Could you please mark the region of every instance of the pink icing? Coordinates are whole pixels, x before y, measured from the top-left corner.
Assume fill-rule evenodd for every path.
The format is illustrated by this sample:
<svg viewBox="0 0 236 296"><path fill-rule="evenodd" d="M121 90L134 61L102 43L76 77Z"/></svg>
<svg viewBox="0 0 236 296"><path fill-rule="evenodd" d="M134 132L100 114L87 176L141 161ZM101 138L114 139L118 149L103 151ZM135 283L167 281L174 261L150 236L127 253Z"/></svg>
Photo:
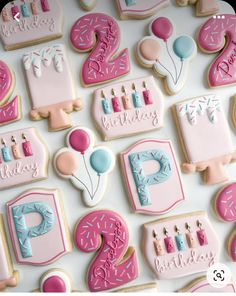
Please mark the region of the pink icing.
<svg viewBox="0 0 236 296"><path fill-rule="evenodd" d="M20 118L20 97L18 96L16 96L11 102L1 107L0 108L0 125L2 125L16 120Z"/></svg>
<svg viewBox="0 0 236 296"><path fill-rule="evenodd" d="M66 292L66 287L65 283L62 278L61 278L58 276L53 276L46 279L46 280L43 284L43 292L47 292L45 293L52 292L57 293L61 292L62 293Z"/></svg>
<svg viewBox="0 0 236 296"><path fill-rule="evenodd" d="M225 187L224 188L218 195L216 199L216 209L217 213L224 221L231 222L236 222L236 184L235 182Z"/></svg>
<svg viewBox="0 0 236 296"><path fill-rule="evenodd" d="M226 14L222 15L218 15L209 19L201 28L198 37L198 42L201 48L209 53L214 53L220 51L224 49L211 65L209 71L208 78L210 86L215 87L224 85L228 85L236 83L236 33L235 29L236 25L236 16L232 14Z"/></svg>
<svg viewBox="0 0 236 296"><path fill-rule="evenodd" d="M91 85L101 83L117 78L126 74L130 71L130 66L128 50L126 49L121 52L115 59L113 57L120 45L120 30L116 21L111 17L102 13L94 13L90 14L87 14L79 19L73 26L70 34L70 38L73 46L76 50L86 52L94 49L83 65L82 74L82 78L85 85ZM95 43L96 37L97 39L97 43Z"/></svg>
<svg viewBox="0 0 236 296"><path fill-rule="evenodd" d="M87 150L90 145L91 139L90 141L90 137L88 133L82 129L76 129L70 134L69 138L69 142L72 148L77 151L81 152L82 154Z"/></svg>
<svg viewBox="0 0 236 296"><path fill-rule="evenodd" d="M80 220L75 231L75 238L76 244L81 251L86 252L94 252L99 249L98 255L93 261L88 271L88 285L91 292L100 291L112 289L125 284L137 278L139 272L137 259L135 250L132 250L131 254L123 262L123 257L127 251L129 238L129 234L127 226L123 219L115 212L108 210L100 210L98 211L93 211Z"/></svg>
<svg viewBox="0 0 236 296"><path fill-rule="evenodd" d="M197 235L199 242L199 243L201 246L209 244L208 243L208 241L207 236L205 230L199 230L198 232L197 230Z"/></svg>
<svg viewBox="0 0 236 296"><path fill-rule="evenodd" d="M121 110L122 112L121 105L120 101L118 97L114 97L113 99L112 97L112 103L114 111L115 112L121 112Z"/></svg>
<svg viewBox="0 0 236 296"><path fill-rule="evenodd" d="M175 252L175 247L173 241L171 237L168 237L164 239L165 244L167 252L167 253L171 253Z"/></svg>
<svg viewBox="0 0 236 296"><path fill-rule="evenodd" d="M2 101L4 101L11 91L12 88L14 84L12 72L11 71L7 65L7 64L2 61L0 61L0 105Z"/></svg>
<svg viewBox="0 0 236 296"><path fill-rule="evenodd" d="M152 32L157 36L165 41L171 36L173 32L173 28L172 24L168 18L164 17L158 17L152 24Z"/></svg>

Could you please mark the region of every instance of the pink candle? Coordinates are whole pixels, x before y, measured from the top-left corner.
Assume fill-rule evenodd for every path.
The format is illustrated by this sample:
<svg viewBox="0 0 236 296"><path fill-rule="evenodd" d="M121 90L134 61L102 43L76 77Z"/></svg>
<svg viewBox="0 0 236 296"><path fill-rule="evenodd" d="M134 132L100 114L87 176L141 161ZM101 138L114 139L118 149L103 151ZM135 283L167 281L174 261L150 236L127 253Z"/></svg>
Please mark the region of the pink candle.
<svg viewBox="0 0 236 296"><path fill-rule="evenodd" d="M11 7L11 10L13 18L15 18L15 17L17 14L19 19L20 17L20 12L19 7L15 5L16 6Z"/></svg>
<svg viewBox="0 0 236 296"><path fill-rule="evenodd" d="M42 9L45 13L46 12L50 11L50 7L48 1L49 0L41 0L41 3Z"/></svg>

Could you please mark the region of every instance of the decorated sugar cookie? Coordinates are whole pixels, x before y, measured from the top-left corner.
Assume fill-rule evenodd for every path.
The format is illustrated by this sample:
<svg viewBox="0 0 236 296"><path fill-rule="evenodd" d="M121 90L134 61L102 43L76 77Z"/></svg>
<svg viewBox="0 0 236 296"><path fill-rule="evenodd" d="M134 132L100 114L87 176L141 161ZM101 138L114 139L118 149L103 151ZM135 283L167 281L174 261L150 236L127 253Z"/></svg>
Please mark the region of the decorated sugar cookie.
<svg viewBox="0 0 236 296"><path fill-rule="evenodd" d="M130 65L128 49L125 49L118 53L117 52L119 48L121 36L118 24L111 16L101 13L91 13L85 15L78 19L71 29L70 38L72 45L77 52L88 52L92 51L83 65L81 76L84 86L89 86L97 84L105 83L108 81L116 79L129 73L130 69Z"/></svg>
<svg viewBox="0 0 236 296"><path fill-rule="evenodd" d="M185 195L180 170L171 141L166 140L148 139L139 141L120 154L124 178L131 203L135 212L139 213L143 213L151 215L160 215L168 212L186 199Z"/></svg>
<svg viewBox="0 0 236 296"><path fill-rule="evenodd" d="M205 212L194 212L165 218L144 224L144 231L142 240L143 244L143 252L148 264L151 268L159 280L166 280L186 276L200 272L207 271L209 267L218 262L220 250L220 245L215 232Z"/></svg>
<svg viewBox="0 0 236 296"><path fill-rule="evenodd" d="M7 203L7 215L10 234L14 249L16 259L18 263L38 266L50 264L62 256L71 251L72 247L67 224L65 220L65 215L63 205L57 190L36 189L36 188L23 193L13 200Z"/></svg>
<svg viewBox="0 0 236 296"><path fill-rule="evenodd" d="M231 138L228 123L225 114L218 96L209 94L210 95L201 96L176 104L173 109L174 116L177 126L183 149L187 162L182 165L183 172L192 173L198 171L204 173L204 181L208 184L213 184L223 182L228 180L228 176L224 168L224 165L236 160L236 155Z"/></svg>
<svg viewBox="0 0 236 296"><path fill-rule="evenodd" d="M235 30L236 24L236 18L235 14L219 14L208 19L200 29L198 36L198 44L201 49L205 52L210 54L219 52L219 56L215 59L209 68L208 73L208 82L210 87L217 87L231 85L236 83L236 40L236 34Z"/></svg>
<svg viewBox="0 0 236 296"><path fill-rule="evenodd" d="M83 201L87 206L92 207L98 204L101 200L105 192L108 175L113 169L115 164L115 159L111 150L104 146L100 146L94 147L94 136L91 130L81 127L76 127L69 132L66 142L68 147L60 149L56 154L54 158L54 167L57 173L63 178L70 180L74 186L83 192Z"/></svg>
<svg viewBox="0 0 236 296"><path fill-rule="evenodd" d="M157 13L160 9L165 7L169 5L169 0L150 0L146 1L140 0L116 0L121 19L142 19L147 18Z"/></svg>
<svg viewBox="0 0 236 296"><path fill-rule="evenodd" d="M42 141L40 136L35 128L27 128L25 129L17 130L5 133L0 135L0 143L1 147L0 152L0 190L17 186L45 179L48 177L48 167L49 157L47 148Z"/></svg>
<svg viewBox="0 0 236 296"><path fill-rule="evenodd" d="M110 210L98 210L91 212L78 221L78 223L75 229L75 242L78 249L86 253L98 251L87 272L87 281L88 287L91 292L98 292L116 288L132 281L137 278L139 274L139 270L136 251L133 247L129 247L129 233L127 225L121 216Z"/></svg>
<svg viewBox="0 0 236 296"><path fill-rule="evenodd" d="M94 92L94 98L92 108L92 113L98 127L105 141L130 135L148 131L157 130L163 126L164 106L164 101L162 93L158 87L153 77L150 76L117 83L98 89Z"/></svg>
<svg viewBox="0 0 236 296"><path fill-rule="evenodd" d="M79 0L80 6L85 10L89 11L91 10L96 6L97 0Z"/></svg>
<svg viewBox="0 0 236 296"><path fill-rule="evenodd" d="M11 95L14 89L15 85L15 81L14 74L7 64L2 61L0 61L0 126L3 125L20 120L21 116L21 108L20 104L21 104L19 96L15 96L10 102L8 102Z"/></svg>
<svg viewBox="0 0 236 296"><path fill-rule="evenodd" d="M28 46L48 41L62 37L63 33L62 31L63 21L63 10L59 0L32 0L26 1L18 0L14 0L5 5L0 16L0 34L5 50L11 50Z"/></svg>
<svg viewBox="0 0 236 296"><path fill-rule="evenodd" d="M178 292L185 293L235 293L236 291L236 284L232 281L225 286L226 287L219 288L215 288L211 285L210 285L205 276L199 278L194 280L186 286L178 291Z"/></svg>
<svg viewBox="0 0 236 296"><path fill-rule="evenodd" d="M153 282L155 283L151 283L135 286L129 287L121 289L115 291L113 292L124 293L157 293L158 291L157 283Z"/></svg>
<svg viewBox="0 0 236 296"><path fill-rule="evenodd" d="M196 16L206 16L214 14L218 12L219 10L219 1L217 0L176 0L176 3L180 6L186 6L190 4L196 4Z"/></svg>
<svg viewBox="0 0 236 296"><path fill-rule="evenodd" d="M191 37L186 35L176 36L172 22L167 17L158 17L150 24L149 29L150 36L145 37L138 42L136 53L137 51L137 59L142 66L149 68L153 68L154 72L156 73L164 79L165 89L171 95L178 93L183 88L187 78L190 61L194 58L197 53L197 47L195 42Z"/></svg>
<svg viewBox="0 0 236 296"><path fill-rule="evenodd" d="M4 290L7 287L13 287L17 286L19 279L19 277L18 272L13 269L13 264L10 256L9 247L7 241L5 229L4 225L3 216L4 215L0 214L0 268L0 291Z"/></svg>
<svg viewBox="0 0 236 296"><path fill-rule="evenodd" d="M82 103L80 99L76 99L72 76L70 70L68 60L66 55L65 46L61 44L57 45L53 45L29 52L23 56L23 63L25 71L32 103L32 109L30 113L30 118L33 120L40 120L48 117L50 131L56 131L65 129L71 127L72 125L69 115L67 114L73 111L77 111L82 109Z"/></svg>

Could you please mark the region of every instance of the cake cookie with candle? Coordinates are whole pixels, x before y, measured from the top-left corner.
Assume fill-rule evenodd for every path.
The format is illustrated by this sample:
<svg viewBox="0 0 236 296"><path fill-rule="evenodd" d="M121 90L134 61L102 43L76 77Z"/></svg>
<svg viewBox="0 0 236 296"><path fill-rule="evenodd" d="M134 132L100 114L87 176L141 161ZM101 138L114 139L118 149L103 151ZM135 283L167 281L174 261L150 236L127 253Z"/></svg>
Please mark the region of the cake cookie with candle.
<svg viewBox="0 0 236 296"><path fill-rule="evenodd" d="M196 16L202 17L200 16L206 16L210 15L215 14L219 11L219 1L217 0L176 0L176 3L180 6L186 6L191 4L196 6Z"/></svg>
<svg viewBox="0 0 236 296"><path fill-rule="evenodd" d="M213 94L209 94L189 99L173 106L173 115L177 128L181 144L186 160L182 165L182 170L186 173L203 172L203 179L206 184L214 184L227 181L229 177L223 165L236 161L236 152L232 142L228 123L223 109L221 105L220 97Z"/></svg>
<svg viewBox="0 0 236 296"><path fill-rule="evenodd" d="M139 41L136 50L137 61L143 66L147 68L152 68L155 73L164 79L164 85L166 90L169 95L173 95L179 92L184 86L188 75L190 63L197 53L197 47L195 41L189 35L184 35L176 36L174 27L170 19L166 17L158 17L152 21L149 27L149 34L152 36L147 36Z"/></svg>
<svg viewBox="0 0 236 296"><path fill-rule="evenodd" d="M66 143L67 147L59 150L54 157L54 167L58 175L65 179L69 179L74 186L83 192L83 201L87 206L92 207L96 205L100 202L104 195L108 178L108 174L113 170L115 163L115 158L113 152L108 148L104 146L95 146L95 141L93 132L89 129L82 127L76 127L67 134Z"/></svg>
<svg viewBox="0 0 236 296"><path fill-rule="evenodd" d="M62 31L63 23L63 9L59 0L15 0L9 2L2 10L0 17L0 36L4 46L5 50L12 50L48 41L62 37L63 33Z"/></svg>

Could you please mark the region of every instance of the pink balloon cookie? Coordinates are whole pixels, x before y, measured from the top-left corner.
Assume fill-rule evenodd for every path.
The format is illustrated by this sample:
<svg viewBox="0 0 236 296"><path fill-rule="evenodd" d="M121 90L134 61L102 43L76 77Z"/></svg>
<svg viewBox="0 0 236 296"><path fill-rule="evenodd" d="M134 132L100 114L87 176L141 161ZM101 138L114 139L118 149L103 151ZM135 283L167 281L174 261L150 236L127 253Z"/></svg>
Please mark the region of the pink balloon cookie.
<svg viewBox="0 0 236 296"><path fill-rule="evenodd" d="M83 200L87 206L92 207L99 203L104 195L107 181L108 174L113 170L115 163L115 158L111 150L104 146L100 146L94 147L94 136L92 131L86 128L80 127L76 127L69 132L66 140L68 148L61 148L56 154L54 158L54 167L59 176L66 179L69 179L76 188L83 191Z"/></svg>
<svg viewBox="0 0 236 296"><path fill-rule="evenodd" d="M204 181L208 184L214 184L226 181L228 180L228 176L224 168L224 164L227 164L236 160L236 155L231 138L228 123L218 95L209 95L201 96L176 104L173 109L174 118L178 128L179 135L181 140L182 146L187 162L182 165L183 172L192 173L198 171L204 173Z"/></svg>
<svg viewBox="0 0 236 296"><path fill-rule="evenodd" d="M137 58L141 65L147 68L152 68L160 77L164 78L165 90L171 95L178 93L184 86L187 79L190 61L197 55L197 47L195 42L191 37L186 35L176 36L171 20L165 17L158 17L152 21L149 27L149 32L150 36L145 37L139 41L136 50Z"/></svg>
<svg viewBox="0 0 236 296"><path fill-rule="evenodd" d="M36 265L38 266L50 264L69 252L71 251L72 247L67 224L65 220L65 215L63 205L57 190L33 189L23 193L13 200L7 203L7 215L9 228L12 241L17 262L23 264Z"/></svg>
<svg viewBox="0 0 236 296"><path fill-rule="evenodd" d="M186 6L190 4L196 4L196 16L206 16L214 14L218 12L219 10L219 1L217 0L176 0L176 3L180 6Z"/></svg>
<svg viewBox="0 0 236 296"><path fill-rule="evenodd" d="M98 251L96 256L88 270L87 277L87 282L90 292L97 292L112 289L128 283L137 278L139 274L139 270L136 252L133 247L128 247L129 239L129 232L126 223L119 214L109 210L98 210L89 213L79 221L75 229L75 243L80 250L87 253Z"/></svg>
<svg viewBox="0 0 236 296"><path fill-rule="evenodd" d="M65 46L61 44L46 47L26 53L23 57L23 63L32 103L32 109L30 113L30 118L33 120L40 120L46 118L49 120L49 131L56 131L66 129L72 126L71 120L68 114L74 111L82 110L82 103L80 99L76 99L75 91L73 83L73 79L70 71L69 62L66 53Z"/></svg>
<svg viewBox="0 0 236 296"><path fill-rule="evenodd" d="M129 197L133 208L135 212L151 215L159 215L164 214L170 211L186 199L181 176L180 170L171 141L163 141L155 139L148 139L146 140L142 140L134 144L120 155L124 178L127 188Z"/></svg>
<svg viewBox="0 0 236 296"><path fill-rule="evenodd" d="M159 129L163 126L164 108L164 101L162 93L158 87L153 77L149 76L150 77L144 77L121 82L98 89L94 93L94 98L92 108L92 113L98 127L103 136L104 140L108 140L128 136L135 134Z"/></svg>
<svg viewBox="0 0 236 296"><path fill-rule="evenodd" d="M219 241L215 232L205 212L193 212L161 219L144 224L144 231L142 239L143 251L148 264L159 280L166 280L185 276L205 271L211 266L219 261L220 247Z"/></svg>
<svg viewBox="0 0 236 296"><path fill-rule="evenodd" d="M59 0L32 0L30 1L14 0L5 5L0 16L0 34L5 50L12 50L48 41L62 37L63 17L63 10Z"/></svg>
<svg viewBox="0 0 236 296"><path fill-rule="evenodd" d="M204 52L209 53L213 53L220 52L219 56L214 60L208 71L208 82L211 87L217 87L231 85L236 83L236 34L235 30L236 24L236 18L235 14L221 14L212 17L203 24L198 35L198 42L199 46Z"/></svg>
<svg viewBox="0 0 236 296"><path fill-rule="evenodd" d="M3 216L4 215L0 214L0 268L0 291L4 290L7 287L13 287L17 286L19 278L18 272L13 269L13 264L10 256L9 247L7 241L5 229L4 225Z"/></svg>
<svg viewBox="0 0 236 296"><path fill-rule="evenodd" d="M116 79L129 73L130 69L130 65L128 49L125 49L117 55L117 51L119 47L121 36L119 26L115 19L103 13L90 13L92 14L87 14L78 19L71 29L70 38L73 47L80 52L87 52L92 51L82 67L82 83L86 86L91 86L91 85L104 83L110 80ZM115 53L117 57L114 57Z"/></svg>

